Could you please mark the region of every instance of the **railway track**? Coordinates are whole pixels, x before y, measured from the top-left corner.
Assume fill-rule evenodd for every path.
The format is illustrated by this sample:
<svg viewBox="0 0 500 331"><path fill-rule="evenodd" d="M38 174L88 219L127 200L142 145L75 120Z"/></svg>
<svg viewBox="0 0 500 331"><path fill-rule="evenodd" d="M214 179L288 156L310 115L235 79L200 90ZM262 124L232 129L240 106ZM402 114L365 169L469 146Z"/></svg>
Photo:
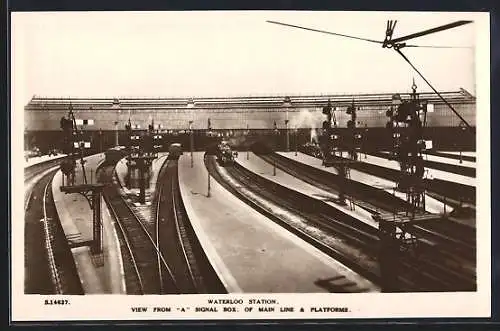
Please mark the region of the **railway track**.
<svg viewBox="0 0 500 331"><path fill-rule="evenodd" d="M177 281L173 275L168 264L159 249L157 240L137 214L132 209L121 196L117 186L111 183L112 174L114 169L114 165L108 165L103 167L102 171L107 181L102 192L106 203L114 219L118 229L124 262L125 280L128 294L152 294L179 293Z"/></svg>
<svg viewBox="0 0 500 331"><path fill-rule="evenodd" d="M445 157L458 160L463 159L461 160L472 162L476 162L476 157L472 156L456 154L443 152L433 151L427 151L423 153L427 154L432 155Z"/></svg>
<svg viewBox="0 0 500 331"><path fill-rule="evenodd" d="M240 184L229 185L217 171L216 164L212 157L208 156L206 160L207 167L213 176L231 191L258 210L313 244L360 274L374 282L380 284L380 274L378 264L378 253L379 249L378 230L344 214L342 215L335 209L320 201L280 186L250 172L237 164L226 169L229 175ZM405 256L400 265L400 290L434 291L441 290L454 290L467 287L470 283L449 274L445 277L435 275L440 272L446 273L446 269L428 260L412 261L410 257ZM282 214L282 211L265 210L236 188L238 186L247 188L254 194L285 208L302 219L304 224L297 225L276 215ZM316 230L307 229L312 225ZM332 240L332 238L342 238L342 240Z"/></svg>
<svg viewBox="0 0 500 331"><path fill-rule="evenodd" d="M461 175L471 177L476 177L476 169L474 168L462 166L461 165L438 162L426 159L424 154L423 162L425 167L438 170L444 171ZM372 152L368 154L386 159L390 159L390 152Z"/></svg>
<svg viewBox="0 0 500 331"><path fill-rule="evenodd" d="M446 197L451 198L451 201L458 201L461 203L465 203L476 206L476 189L477 188L459 183L433 178L435 179L424 179L424 185L426 190L442 197ZM363 162L351 163L351 168L382 178L395 182L399 182L400 172L397 170L388 168L378 165ZM343 158L335 157L336 159L340 160Z"/></svg>
<svg viewBox="0 0 500 331"><path fill-rule="evenodd" d="M445 249L449 249L461 257L466 257L471 261L475 261L475 230L456 223L442 219L437 222L417 224L411 229L413 233L440 244ZM353 180L347 179L347 196L352 199L353 203L365 209L375 215L381 212L390 213L407 210L411 207L407 202L392 195L382 190L357 182ZM261 155L258 156L270 163L274 163L282 170L312 185L331 193L338 194L340 188L338 184L339 180L337 175L323 171L297 161L286 158L277 154Z"/></svg>
<svg viewBox="0 0 500 331"><path fill-rule="evenodd" d="M25 294L84 294L70 248L67 241L58 216L51 191L52 180L57 168L43 175L33 186L28 202L25 206ZM38 172L46 171L45 167L39 167ZM38 173L33 173L33 177Z"/></svg>
<svg viewBox="0 0 500 331"><path fill-rule="evenodd" d="M333 238L327 231L335 227L335 224L327 224L328 222L312 211L317 207L310 204L304 204L304 210L297 212L296 207L301 205L301 199L293 195L288 195L286 199L280 198L283 194L263 187L252 178L251 174L236 165L232 167L225 168L229 174L233 182L231 183L222 175L213 156L207 155L205 159L205 164L211 176L215 178L221 185L252 207L264 215L327 254L376 284L380 284L380 275L377 261L364 252L365 248L355 244L350 245L350 239L357 235L349 233L349 228L344 226L338 231L343 233L344 237ZM325 225L325 229L320 229L317 222L321 222ZM269 203L262 203L257 196L264 198ZM250 193L243 191L241 187L248 188ZM355 242L363 242L363 239L358 237ZM293 214L288 216L290 210L294 210Z"/></svg>
<svg viewBox="0 0 500 331"><path fill-rule="evenodd" d="M33 165L28 167L24 169L24 184L25 188L24 201L24 208L25 212L29 207L32 197L33 187L35 185L36 177L39 176L43 176L49 173L53 176L56 170L57 165L58 166L62 159L55 159L57 160L52 160Z"/></svg>
<svg viewBox="0 0 500 331"><path fill-rule="evenodd" d="M64 158L64 157L61 158L49 160L42 162L29 166L24 169L24 176L25 182L32 178L43 171L58 165L60 164Z"/></svg>
<svg viewBox="0 0 500 331"><path fill-rule="evenodd" d="M181 198L178 183L177 160L166 160L160 169L156 186L156 193L153 200L151 219L137 212L124 200L119 191L120 185L112 182L112 176L114 172L114 165L107 165L103 167L101 174L107 183L103 193L107 204L117 224L124 263L127 290L128 294L183 294L206 293L227 293L205 255L192 229Z"/></svg>
<svg viewBox="0 0 500 331"><path fill-rule="evenodd" d="M475 233L471 228L443 219L427 223L418 223L408 229L411 234L416 236L419 243L419 248L429 261L429 266L434 268L437 272L446 267L450 275L461 282L463 288L469 288L466 284L475 282L476 266L476 256ZM338 185L333 184L337 181L337 176L284 157L275 155L259 155L266 161L273 162L283 170L313 185L334 193L338 193ZM367 185L362 187L352 180L348 180L349 194L354 194L357 199L362 199L361 204L358 200L354 202L375 215L381 211L390 213L407 203L389 194L370 193L376 191L383 191Z"/></svg>
<svg viewBox="0 0 500 331"><path fill-rule="evenodd" d="M155 204L156 208L156 215L157 233L160 250L171 266L172 271L178 282L180 292L185 294L204 293L227 293L209 262L192 228L183 204L178 181L178 165L177 160L167 160L160 171Z"/></svg>

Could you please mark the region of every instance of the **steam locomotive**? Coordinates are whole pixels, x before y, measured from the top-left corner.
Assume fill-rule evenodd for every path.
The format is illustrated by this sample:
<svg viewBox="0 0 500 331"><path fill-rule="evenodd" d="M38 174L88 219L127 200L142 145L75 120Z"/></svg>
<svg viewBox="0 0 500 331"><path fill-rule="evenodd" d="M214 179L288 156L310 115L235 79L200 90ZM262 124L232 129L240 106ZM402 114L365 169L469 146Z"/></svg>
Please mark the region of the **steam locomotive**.
<svg viewBox="0 0 500 331"><path fill-rule="evenodd" d="M126 152L125 147L121 146L118 146L110 148L109 149L105 151L105 160L106 164L116 164L118 161L126 156Z"/></svg>
<svg viewBox="0 0 500 331"><path fill-rule="evenodd" d="M234 155L229 144L225 141L220 142L217 147L217 152L216 156L218 161L220 165L224 166L233 164L234 160Z"/></svg>
<svg viewBox="0 0 500 331"><path fill-rule="evenodd" d="M170 160L178 160L179 158L183 153L182 145L179 143L172 143L169 147L168 153L168 157L166 157Z"/></svg>

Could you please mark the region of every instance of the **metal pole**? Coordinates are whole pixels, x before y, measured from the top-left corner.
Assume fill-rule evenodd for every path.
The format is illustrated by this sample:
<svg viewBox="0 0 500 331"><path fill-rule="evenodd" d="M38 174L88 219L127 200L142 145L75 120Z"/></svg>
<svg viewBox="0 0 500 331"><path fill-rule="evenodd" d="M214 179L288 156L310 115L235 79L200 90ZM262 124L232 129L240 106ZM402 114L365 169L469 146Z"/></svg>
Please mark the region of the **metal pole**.
<svg viewBox="0 0 500 331"><path fill-rule="evenodd" d="M94 254L102 252L102 239L101 234L102 236L101 227L101 196L100 191L94 190L92 194L93 208L93 241L92 250Z"/></svg>
<svg viewBox="0 0 500 331"><path fill-rule="evenodd" d="M446 201L447 203L446 199L446 196L444 196L443 210L443 214L446 218Z"/></svg>
<svg viewBox="0 0 500 331"><path fill-rule="evenodd" d="M208 173L208 182L207 193L207 197L210 197L211 195L211 184L210 173Z"/></svg>
<svg viewBox="0 0 500 331"><path fill-rule="evenodd" d="M286 115L287 114L286 116L287 118L285 121L286 138L286 152L289 152L290 148L289 143L289 136L288 121L289 123L288 118L288 108L287 111Z"/></svg>
<svg viewBox="0 0 500 331"><path fill-rule="evenodd" d="M273 176L276 176L276 158L273 158ZM276 128L275 133L275 138L276 148L275 148L277 151L277 142L278 132Z"/></svg>
<svg viewBox="0 0 500 331"><path fill-rule="evenodd" d="M102 131L103 130L99 129L99 152L102 153Z"/></svg>
<svg viewBox="0 0 500 331"><path fill-rule="evenodd" d="M145 178L144 174L145 170L145 164L144 159L138 159L140 160L139 167L140 187L140 194L139 199L141 204L145 204Z"/></svg>
<svg viewBox="0 0 500 331"><path fill-rule="evenodd" d="M298 154L298 130L296 126L295 131L295 156L299 155Z"/></svg>
<svg viewBox="0 0 500 331"><path fill-rule="evenodd" d="M249 160L249 153L250 145L248 145L247 150L246 159ZM248 140L249 132L249 125L247 122L247 138ZM248 144L248 141L247 142Z"/></svg>
<svg viewBox="0 0 500 331"><path fill-rule="evenodd" d="M118 125L118 121L116 121L114 122L115 126L115 146L119 146L119 138Z"/></svg>
<svg viewBox="0 0 500 331"><path fill-rule="evenodd" d="M194 155L193 157L194 149L194 133L192 129L192 125L193 121L191 121L189 122L190 138L190 149L191 163L191 168L195 167L194 166Z"/></svg>

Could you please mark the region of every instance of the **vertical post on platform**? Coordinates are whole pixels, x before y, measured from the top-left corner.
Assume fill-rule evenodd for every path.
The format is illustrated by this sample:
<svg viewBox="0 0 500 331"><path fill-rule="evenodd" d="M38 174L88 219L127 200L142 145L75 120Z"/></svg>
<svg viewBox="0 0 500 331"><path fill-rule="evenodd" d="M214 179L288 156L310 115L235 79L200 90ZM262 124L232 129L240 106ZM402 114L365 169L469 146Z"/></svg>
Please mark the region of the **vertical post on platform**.
<svg viewBox="0 0 500 331"><path fill-rule="evenodd" d="M207 197L210 197L211 195L211 177L209 172L208 174L207 193Z"/></svg>
<svg viewBox="0 0 500 331"><path fill-rule="evenodd" d="M93 208L93 236L92 253L97 254L102 252L102 247L101 214L101 194L99 190L94 190L92 194Z"/></svg>
<svg viewBox="0 0 500 331"><path fill-rule="evenodd" d="M194 133L192 127L192 125L193 121L189 121L190 140L190 145L191 167L192 169L194 166L194 159L193 155L194 151Z"/></svg>
<svg viewBox="0 0 500 331"><path fill-rule="evenodd" d="M288 126L289 120L289 107L291 107L291 100L288 96L284 98L284 101L283 101L286 112L285 125L285 135L286 133L285 142L285 151L288 152L290 151L289 136L289 130Z"/></svg>
<svg viewBox="0 0 500 331"><path fill-rule="evenodd" d="M103 130L99 129L99 152L102 153L102 131Z"/></svg>
<svg viewBox="0 0 500 331"><path fill-rule="evenodd" d="M288 126L289 120L287 119L285 121L286 138L286 152L288 152L290 151L289 134L289 130ZM288 119L288 109L287 111L287 117Z"/></svg>
<svg viewBox="0 0 500 331"><path fill-rule="evenodd" d="M115 146L119 146L119 138L118 125L118 121L116 121L114 122L115 128Z"/></svg>
<svg viewBox="0 0 500 331"><path fill-rule="evenodd" d="M274 124L275 130L274 128L275 140L275 151L277 150L278 146L278 139L279 131L276 125L276 121ZM273 176L276 176L276 157L274 157L273 160Z"/></svg>
<svg viewBox="0 0 500 331"><path fill-rule="evenodd" d="M145 170L145 164L144 159L140 158L138 159L139 165L139 176L140 184L139 201L141 204L145 204L145 178L144 174Z"/></svg>
<svg viewBox="0 0 500 331"><path fill-rule="evenodd" d="M299 132L297 128L297 126L295 126L295 156L297 156L297 152L299 147L298 148L299 142L298 143L299 136Z"/></svg>
<svg viewBox="0 0 500 331"><path fill-rule="evenodd" d="M248 143L249 129L249 125L247 122L247 129L246 133L247 139L247 145ZM246 159L249 160L249 154L250 146L249 144L247 148Z"/></svg>
<svg viewBox="0 0 500 331"><path fill-rule="evenodd" d="M443 209L443 214L445 218L446 216L446 205L447 201L446 196L444 196Z"/></svg>
<svg viewBox="0 0 500 331"><path fill-rule="evenodd" d="M368 139L367 141L368 131L367 125L365 122L365 133L363 138L365 142L364 147L365 153L364 158L367 159L367 143Z"/></svg>

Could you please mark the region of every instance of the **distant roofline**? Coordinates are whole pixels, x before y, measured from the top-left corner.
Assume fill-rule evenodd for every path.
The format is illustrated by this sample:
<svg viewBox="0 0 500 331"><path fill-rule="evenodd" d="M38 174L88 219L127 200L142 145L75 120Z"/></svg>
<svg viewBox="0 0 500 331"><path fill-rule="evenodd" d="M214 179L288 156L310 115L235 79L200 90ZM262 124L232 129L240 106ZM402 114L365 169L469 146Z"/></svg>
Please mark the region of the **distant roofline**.
<svg viewBox="0 0 500 331"><path fill-rule="evenodd" d="M33 95L30 101L48 101L52 100L57 101L81 102L82 101L111 103L116 100L121 101L168 101L172 103L186 104L192 100L196 103L198 101L240 100L272 100L289 98L294 99L299 99L322 98L328 97L335 98L347 98L380 97L392 97L393 94L408 95L412 92L406 91L404 92L360 93L356 94L354 93L328 94L281 94L257 95L223 96L212 97L207 96L193 97L119 97L115 96L109 97L74 97L68 96L58 97L54 97ZM457 90L453 91L440 91L440 93L446 95L455 94L459 94L469 98L475 99L475 96L465 89L461 87ZM429 91L418 92L421 95L432 95L437 96L435 92Z"/></svg>

